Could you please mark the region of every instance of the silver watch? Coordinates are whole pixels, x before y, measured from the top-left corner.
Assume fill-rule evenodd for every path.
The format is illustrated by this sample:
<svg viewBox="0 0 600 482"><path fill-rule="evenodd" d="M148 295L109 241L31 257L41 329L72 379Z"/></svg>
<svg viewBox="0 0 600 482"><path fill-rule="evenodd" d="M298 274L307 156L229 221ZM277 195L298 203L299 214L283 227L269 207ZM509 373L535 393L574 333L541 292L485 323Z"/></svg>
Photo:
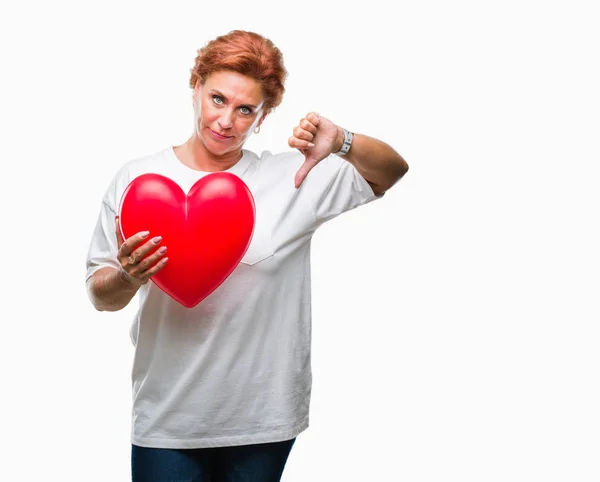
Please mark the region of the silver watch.
<svg viewBox="0 0 600 482"><path fill-rule="evenodd" d="M344 155L348 153L351 147L353 139L354 134L346 129L342 128L344 135L344 142L339 151L334 153L336 155Z"/></svg>

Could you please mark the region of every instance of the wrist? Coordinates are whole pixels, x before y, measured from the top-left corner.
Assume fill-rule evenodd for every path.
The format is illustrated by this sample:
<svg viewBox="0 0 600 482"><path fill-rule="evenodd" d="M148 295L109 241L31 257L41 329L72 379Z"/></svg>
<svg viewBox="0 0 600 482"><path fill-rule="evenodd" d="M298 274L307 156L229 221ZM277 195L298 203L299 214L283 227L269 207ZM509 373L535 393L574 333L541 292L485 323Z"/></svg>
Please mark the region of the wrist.
<svg viewBox="0 0 600 482"><path fill-rule="evenodd" d="M342 128L338 126L338 137L336 140L336 146L339 146L337 151L332 152L336 155L341 156L348 154L353 142L354 134L346 129ZM340 138L340 133L341 135L341 141Z"/></svg>
<svg viewBox="0 0 600 482"><path fill-rule="evenodd" d="M345 137L343 129L339 126L337 126L337 135L333 146L332 153L337 154L340 150L342 147L344 143Z"/></svg>
<svg viewBox="0 0 600 482"><path fill-rule="evenodd" d="M117 274L120 282L124 289L131 291L136 291L143 284L140 280L130 275L120 264Z"/></svg>

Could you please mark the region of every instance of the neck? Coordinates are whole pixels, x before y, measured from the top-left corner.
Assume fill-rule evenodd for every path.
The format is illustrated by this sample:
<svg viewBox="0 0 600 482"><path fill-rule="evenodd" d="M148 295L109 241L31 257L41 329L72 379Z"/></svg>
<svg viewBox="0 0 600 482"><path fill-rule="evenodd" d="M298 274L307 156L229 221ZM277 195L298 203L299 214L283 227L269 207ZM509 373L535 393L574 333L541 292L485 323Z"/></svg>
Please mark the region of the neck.
<svg viewBox="0 0 600 482"><path fill-rule="evenodd" d="M193 169L208 172L216 172L228 170L236 164L242 157L242 149L226 153L222 155L216 155L207 150L203 143L193 134L184 144L174 147L174 151L178 159L185 165Z"/></svg>

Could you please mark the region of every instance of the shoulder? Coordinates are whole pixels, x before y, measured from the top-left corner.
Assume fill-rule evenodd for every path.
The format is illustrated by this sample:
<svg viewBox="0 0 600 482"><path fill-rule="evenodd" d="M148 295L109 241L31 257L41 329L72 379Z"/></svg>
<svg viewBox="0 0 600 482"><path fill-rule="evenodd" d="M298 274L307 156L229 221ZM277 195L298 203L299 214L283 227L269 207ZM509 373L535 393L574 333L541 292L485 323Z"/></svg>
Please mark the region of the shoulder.
<svg viewBox="0 0 600 482"><path fill-rule="evenodd" d="M285 172L290 171L296 172L302 165L305 161L304 155L296 150L273 154L271 151L263 151L260 156L256 156L256 162L265 167L276 170L280 170ZM315 166L312 171L319 172L334 172L339 170L341 166L347 163L336 155L329 155Z"/></svg>
<svg viewBox="0 0 600 482"><path fill-rule="evenodd" d="M155 152L125 161L113 177L105 193L103 200L112 210L116 210L120 199L123 193L131 181L140 175L157 171L166 161L166 154L169 148L165 148Z"/></svg>
<svg viewBox="0 0 600 482"><path fill-rule="evenodd" d="M140 175L154 170L165 164L170 148L166 148L158 151L129 160L124 163L116 174L116 176Z"/></svg>
<svg viewBox="0 0 600 482"><path fill-rule="evenodd" d="M272 153L271 151L265 150L258 156L258 162L264 165L271 165L283 168L293 168L293 166L300 166L304 160L304 156L298 151L287 151L279 153Z"/></svg>
<svg viewBox="0 0 600 482"><path fill-rule="evenodd" d="M295 173L303 163L305 157L299 152L290 151L275 154L270 151L264 150L259 155L246 150L251 159L251 166L247 173L248 179L255 178L260 180L261 185L282 182L283 179L292 179Z"/></svg>

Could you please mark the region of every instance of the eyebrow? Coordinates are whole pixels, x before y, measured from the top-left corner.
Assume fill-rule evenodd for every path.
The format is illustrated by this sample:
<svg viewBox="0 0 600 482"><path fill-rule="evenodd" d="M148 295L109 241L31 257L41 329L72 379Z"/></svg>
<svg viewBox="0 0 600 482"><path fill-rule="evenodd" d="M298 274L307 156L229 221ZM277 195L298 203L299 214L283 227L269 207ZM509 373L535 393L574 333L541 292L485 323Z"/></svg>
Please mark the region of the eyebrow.
<svg viewBox="0 0 600 482"><path fill-rule="evenodd" d="M226 95L215 89L209 89L209 93L214 93L222 97L227 100L228 99ZM257 109L257 106L252 104L243 104L240 106L251 108L255 110Z"/></svg>

